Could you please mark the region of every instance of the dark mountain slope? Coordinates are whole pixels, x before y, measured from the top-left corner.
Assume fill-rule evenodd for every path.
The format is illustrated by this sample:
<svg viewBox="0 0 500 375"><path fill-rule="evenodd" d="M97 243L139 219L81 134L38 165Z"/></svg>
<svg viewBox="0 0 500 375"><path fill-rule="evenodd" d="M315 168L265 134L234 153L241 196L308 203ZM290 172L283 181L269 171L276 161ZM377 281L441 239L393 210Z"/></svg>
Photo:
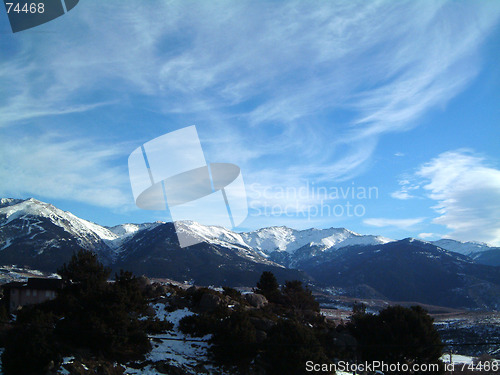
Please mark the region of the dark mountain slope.
<svg viewBox="0 0 500 375"><path fill-rule="evenodd" d="M412 239L406 239L381 245L369 246L353 246L340 249L334 253L324 254L300 263L298 267L313 275L316 280L324 284L350 288L367 285L391 300L400 301L416 301L424 303L454 307L483 308L500 308L500 267L488 266L474 263L471 258L444 250L429 243Z"/></svg>

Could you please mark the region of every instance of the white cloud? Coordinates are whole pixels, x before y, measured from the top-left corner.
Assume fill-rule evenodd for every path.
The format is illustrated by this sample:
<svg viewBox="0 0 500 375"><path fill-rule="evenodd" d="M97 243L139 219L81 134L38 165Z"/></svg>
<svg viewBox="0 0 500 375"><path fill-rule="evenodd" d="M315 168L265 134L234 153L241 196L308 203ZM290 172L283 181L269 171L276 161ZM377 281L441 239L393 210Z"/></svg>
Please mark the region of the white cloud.
<svg viewBox="0 0 500 375"><path fill-rule="evenodd" d="M408 191L398 190L400 191L398 191L391 193L391 197L395 198L396 199L405 200L410 199L415 197L411 195L410 195Z"/></svg>
<svg viewBox="0 0 500 375"><path fill-rule="evenodd" d="M420 188L419 184L413 183L409 180L406 178L399 181L400 189L392 193L391 192L391 197L401 200L407 200L412 198L416 198L417 197L410 192L420 189L418 188Z"/></svg>
<svg viewBox="0 0 500 375"><path fill-rule="evenodd" d="M58 137L45 135L41 137L26 137L18 139L7 139L0 151L0 180L7 182L0 186L0 196L10 196L15 197L32 196L57 199L65 199L88 203L98 206L124 209L134 201L131 195L123 192L130 191L128 176L122 168L114 167L113 162L120 158L126 159L126 155L119 148L100 145L90 139L82 140L64 141Z"/></svg>
<svg viewBox="0 0 500 375"><path fill-rule="evenodd" d="M439 235L437 235L434 233L424 233L426 232L418 234L418 238L419 237L423 239L428 239L432 238L439 237Z"/></svg>
<svg viewBox="0 0 500 375"><path fill-rule="evenodd" d="M445 226L452 231L446 236L459 240L473 240L485 242L500 246L500 170L488 164L485 159L466 150L458 150L443 153L434 159L420 167L416 175L426 181L423 187L428 192L428 196L438 203L433 207L439 215L433 222Z"/></svg>
<svg viewBox="0 0 500 375"><path fill-rule="evenodd" d="M408 229L418 224L423 222L426 218L419 218L401 219L379 218L368 218L363 220L363 223L370 226L379 227L396 227L402 229Z"/></svg>

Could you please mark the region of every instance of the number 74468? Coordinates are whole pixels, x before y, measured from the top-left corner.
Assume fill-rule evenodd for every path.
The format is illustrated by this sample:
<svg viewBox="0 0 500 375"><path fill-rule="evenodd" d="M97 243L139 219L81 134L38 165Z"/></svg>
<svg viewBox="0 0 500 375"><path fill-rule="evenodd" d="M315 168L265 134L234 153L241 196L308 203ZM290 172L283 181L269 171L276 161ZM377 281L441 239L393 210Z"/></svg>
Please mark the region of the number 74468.
<svg viewBox="0 0 500 375"><path fill-rule="evenodd" d="M44 13L45 9L45 7L44 9L45 4L41 2L42 3L26 3L21 7L20 3L6 3L7 9L7 13L13 12L20 13L32 13L30 14L39 13Z"/></svg>

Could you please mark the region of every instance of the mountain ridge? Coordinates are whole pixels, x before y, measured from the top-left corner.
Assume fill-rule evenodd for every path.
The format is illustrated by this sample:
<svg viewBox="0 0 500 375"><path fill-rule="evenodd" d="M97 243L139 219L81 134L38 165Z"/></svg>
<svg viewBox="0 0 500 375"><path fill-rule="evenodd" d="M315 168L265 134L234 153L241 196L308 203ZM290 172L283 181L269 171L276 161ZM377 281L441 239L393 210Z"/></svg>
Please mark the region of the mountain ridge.
<svg viewBox="0 0 500 375"><path fill-rule="evenodd" d="M121 268L154 277L162 277L204 285L254 286L263 271L273 271L280 281L296 279L325 288L339 286L354 297L381 297L400 300L404 296L435 305L441 300L448 306L474 308L500 308L500 277L500 268L495 266L499 252L488 246L485 251L476 251L470 256L444 249L454 244L453 240L441 241L442 248L434 243L411 238L396 240L374 235L361 235L344 228L294 230L285 226L264 228L249 232L238 233L221 227L203 225L189 221L174 223L159 222L136 224L123 224L107 227L79 218L50 204L33 199L21 200L3 198L0 202L0 264L17 264L52 272L70 259L73 252L83 249L95 251L102 262L117 271ZM198 238L200 243L184 248L179 247L175 228ZM440 285L443 291L438 293L430 281ZM456 241L462 247L467 245Z"/></svg>

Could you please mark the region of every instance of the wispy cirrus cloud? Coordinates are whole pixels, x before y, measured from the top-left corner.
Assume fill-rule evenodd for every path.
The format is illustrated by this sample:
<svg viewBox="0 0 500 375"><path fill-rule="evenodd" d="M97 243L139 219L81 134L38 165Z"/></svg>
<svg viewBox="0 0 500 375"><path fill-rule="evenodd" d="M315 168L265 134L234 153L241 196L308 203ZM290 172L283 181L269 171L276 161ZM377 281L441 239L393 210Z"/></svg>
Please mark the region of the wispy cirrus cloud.
<svg viewBox="0 0 500 375"><path fill-rule="evenodd" d="M124 174L123 168L113 166L113 160L124 155L124 147L104 145L90 139L68 140L55 135L44 135L40 137L28 136L5 140L0 152L0 175L4 181L9 181L0 185L0 196L7 197L33 196L54 199L65 199L88 203L93 205L117 209L123 209L131 206L131 194L126 193L129 186L128 176Z"/></svg>
<svg viewBox="0 0 500 375"><path fill-rule="evenodd" d="M297 186L300 180L340 181L352 178L364 171L377 147L378 139L386 133L403 130L415 125L415 120L431 109L444 104L464 89L480 70L479 48L500 18L500 6L493 2L463 3L460 8L450 1L431 2L357 1L313 3L300 0L284 3L250 1L201 3L152 1L139 7L133 2L87 2L76 12L46 26L60 32L49 34L25 33L15 51L0 66L0 87L10 87L12 91L2 93L0 125L6 128L21 124L32 125L41 116L53 116L54 127L63 126L57 121L68 113L91 114L103 108L112 113L116 102L127 108L138 106L141 110L198 120L200 135L222 134L217 141L209 142L207 150L215 160L227 161L226 155L240 154L246 177L272 185L278 182ZM113 165L102 159L99 169L114 172ZM86 169L77 163L73 172L85 174ZM118 121L108 125L127 134ZM57 142L51 145L49 136L46 150L57 149ZM101 184L110 184L111 179L102 179Z"/></svg>

